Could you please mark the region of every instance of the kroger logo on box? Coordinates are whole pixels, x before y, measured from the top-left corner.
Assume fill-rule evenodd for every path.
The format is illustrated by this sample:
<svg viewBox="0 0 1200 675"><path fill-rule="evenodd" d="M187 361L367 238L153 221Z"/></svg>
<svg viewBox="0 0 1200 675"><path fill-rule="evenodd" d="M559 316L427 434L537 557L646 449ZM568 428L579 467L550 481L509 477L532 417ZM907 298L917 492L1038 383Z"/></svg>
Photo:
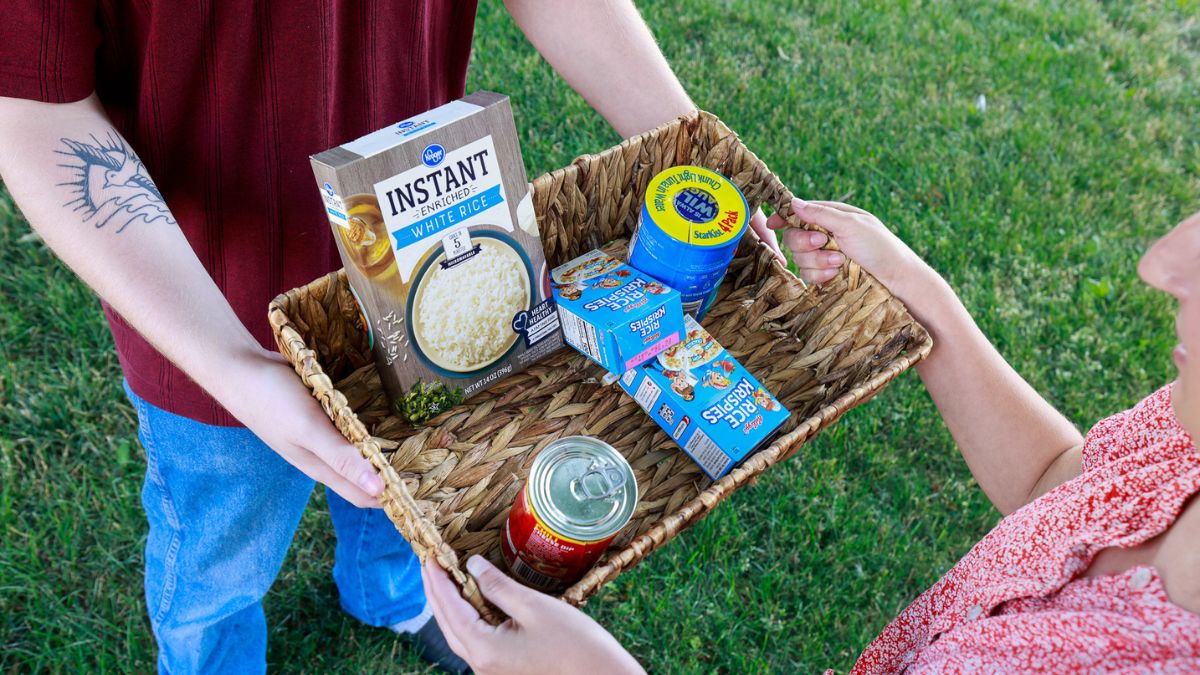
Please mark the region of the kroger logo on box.
<svg viewBox="0 0 1200 675"><path fill-rule="evenodd" d="M766 442L790 415L789 411L689 315L685 317L686 337L681 343L661 353L651 362L628 371L621 379L621 386L678 444L712 479L720 478Z"/></svg>
<svg viewBox="0 0 1200 675"><path fill-rule="evenodd" d="M683 334L683 314L679 293L599 250L594 250L551 271L552 293L556 301L565 341L611 372L622 373L649 360L680 341Z"/></svg>
<svg viewBox="0 0 1200 675"><path fill-rule="evenodd" d="M445 151L443 146L435 143L425 147L422 153L422 161L424 165L431 167L436 166L442 162L445 157Z"/></svg>

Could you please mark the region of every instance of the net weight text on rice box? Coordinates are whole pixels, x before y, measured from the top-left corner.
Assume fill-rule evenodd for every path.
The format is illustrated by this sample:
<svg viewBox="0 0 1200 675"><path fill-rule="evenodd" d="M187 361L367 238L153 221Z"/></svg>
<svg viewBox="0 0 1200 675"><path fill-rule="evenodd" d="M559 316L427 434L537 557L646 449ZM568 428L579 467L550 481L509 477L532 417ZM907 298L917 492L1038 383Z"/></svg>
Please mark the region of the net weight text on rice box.
<svg viewBox="0 0 1200 675"><path fill-rule="evenodd" d="M557 305L566 342L614 374L619 374L646 361L679 342L683 334L683 314L679 293L600 250L594 250L551 270L552 292Z"/></svg>
<svg viewBox="0 0 1200 675"><path fill-rule="evenodd" d="M562 346L557 313L541 282L546 266L508 96L478 92L312 157L312 165L353 293L360 307L383 383L393 399L401 396L416 382L438 381L471 395Z"/></svg>
<svg viewBox="0 0 1200 675"><path fill-rule="evenodd" d="M650 416L700 467L712 479L720 478L768 440L791 414L731 355L689 315L684 318L688 334L680 344L663 352L655 360L626 372L620 381L622 387Z"/></svg>

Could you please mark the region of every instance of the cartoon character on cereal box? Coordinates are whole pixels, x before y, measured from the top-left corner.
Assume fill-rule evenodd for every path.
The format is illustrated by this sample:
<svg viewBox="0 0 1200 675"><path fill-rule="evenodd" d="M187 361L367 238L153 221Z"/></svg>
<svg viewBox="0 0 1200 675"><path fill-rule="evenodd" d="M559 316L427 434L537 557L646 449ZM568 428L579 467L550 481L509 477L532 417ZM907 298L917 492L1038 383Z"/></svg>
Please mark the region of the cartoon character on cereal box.
<svg viewBox="0 0 1200 675"><path fill-rule="evenodd" d="M768 412L773 412L780 409L780 404L774 399L770 393L760 386L752 395L755 403Z"/></svg>
<svg viewBox="0 0 1200 675"><path fill-rule="evenodd" d="M734 362L728 359L720 359L712 363L713 368L704 374L702 385L719 390L723 390L729 387L731 383L730 377L736 368Z"/></svg>
<svg viewBox="0 0 1200 675"><path fill-rule="evenodd" d="M651 281L645 285L643 290L647 293L657 295L663 294L668 292L665 286L657 281Z"/></svg>
<svg viewBox="0 0 1200 675"><path fill-rule="evenodd" d="M621 279L610 275L606 275L591 283L591 287L594 289L607 288L615 288L619 286L623 283Z"/></svg>
<svg viewBox="0 0 1200 675"><path fill-rule="evenodd" d="M690 380L688 372L671 370L664 370L663 373L670 381L672 390L679 394L684 400L689 401L693 400L695 396L694 386Z"/></svg>
<svg viewBox="0 0 1200 675"><path fill-rule="evenodd" d="M721 359L713 362L714 367L718 368L724 372L726 376L732 374L736 368L736 366L734 362L728 359Z"/></svg>
<svg viewBox="0 0 1200 675"><path fill-rule="evenodd" d="M583 289L579 285L572 283L560 283L558 284L554 284L554 289L557 290L564 299L572 301L577 300L582 296Z"/></svg>
<svg viewBox="0 0 1200 675"><path fill-rule="evenodd" d="M719 390L725 390L731 383L728 377L717 369L713 369L706 372L701 382L701 386L709 387Z"/></svg>

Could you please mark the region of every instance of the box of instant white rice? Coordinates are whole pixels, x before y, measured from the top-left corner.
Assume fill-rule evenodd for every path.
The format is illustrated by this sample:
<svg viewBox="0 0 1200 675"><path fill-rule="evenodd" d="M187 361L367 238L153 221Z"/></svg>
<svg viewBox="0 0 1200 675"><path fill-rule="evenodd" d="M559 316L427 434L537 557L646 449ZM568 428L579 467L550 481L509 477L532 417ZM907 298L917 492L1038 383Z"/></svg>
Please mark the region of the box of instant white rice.
<svg viewBox="0 0 1200 675"><path fill-rule="evenodd" d="M323 203L384 384L393 400L430 390L438 382L467 398L507 375L516 373L562 346L561 330L549 288L546 266L508 96L488 92L478 92L312 157L311 161ZM435 415L439 410L416 411L413 422ZM435 408L446 399L434 397L430 406Z"/></svg>

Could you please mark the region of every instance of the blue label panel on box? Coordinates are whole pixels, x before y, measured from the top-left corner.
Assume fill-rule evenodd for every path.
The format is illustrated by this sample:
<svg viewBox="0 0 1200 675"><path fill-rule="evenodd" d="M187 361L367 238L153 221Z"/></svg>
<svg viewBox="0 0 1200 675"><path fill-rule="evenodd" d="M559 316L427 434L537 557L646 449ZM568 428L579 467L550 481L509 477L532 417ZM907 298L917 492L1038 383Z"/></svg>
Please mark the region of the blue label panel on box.
<svg viewBox="0 0 1200 675"><path fill-rule="evenodd" d="M621 386L676 442L713 479L723 476L755 450L779 428L791 413L693 319L688 315L685 319L687 335L682 343L661 353L651 362L628 371L621 379Z"/></svg>
<svg viewBox="0 0 1200 675"><path fill-rule="evenodd" d="M554 269L551 273L552 292L557 305L566 341L611 372L622 373L653 358L680 341L683 334L683 315L679 293L597 249Z"/></svg>

